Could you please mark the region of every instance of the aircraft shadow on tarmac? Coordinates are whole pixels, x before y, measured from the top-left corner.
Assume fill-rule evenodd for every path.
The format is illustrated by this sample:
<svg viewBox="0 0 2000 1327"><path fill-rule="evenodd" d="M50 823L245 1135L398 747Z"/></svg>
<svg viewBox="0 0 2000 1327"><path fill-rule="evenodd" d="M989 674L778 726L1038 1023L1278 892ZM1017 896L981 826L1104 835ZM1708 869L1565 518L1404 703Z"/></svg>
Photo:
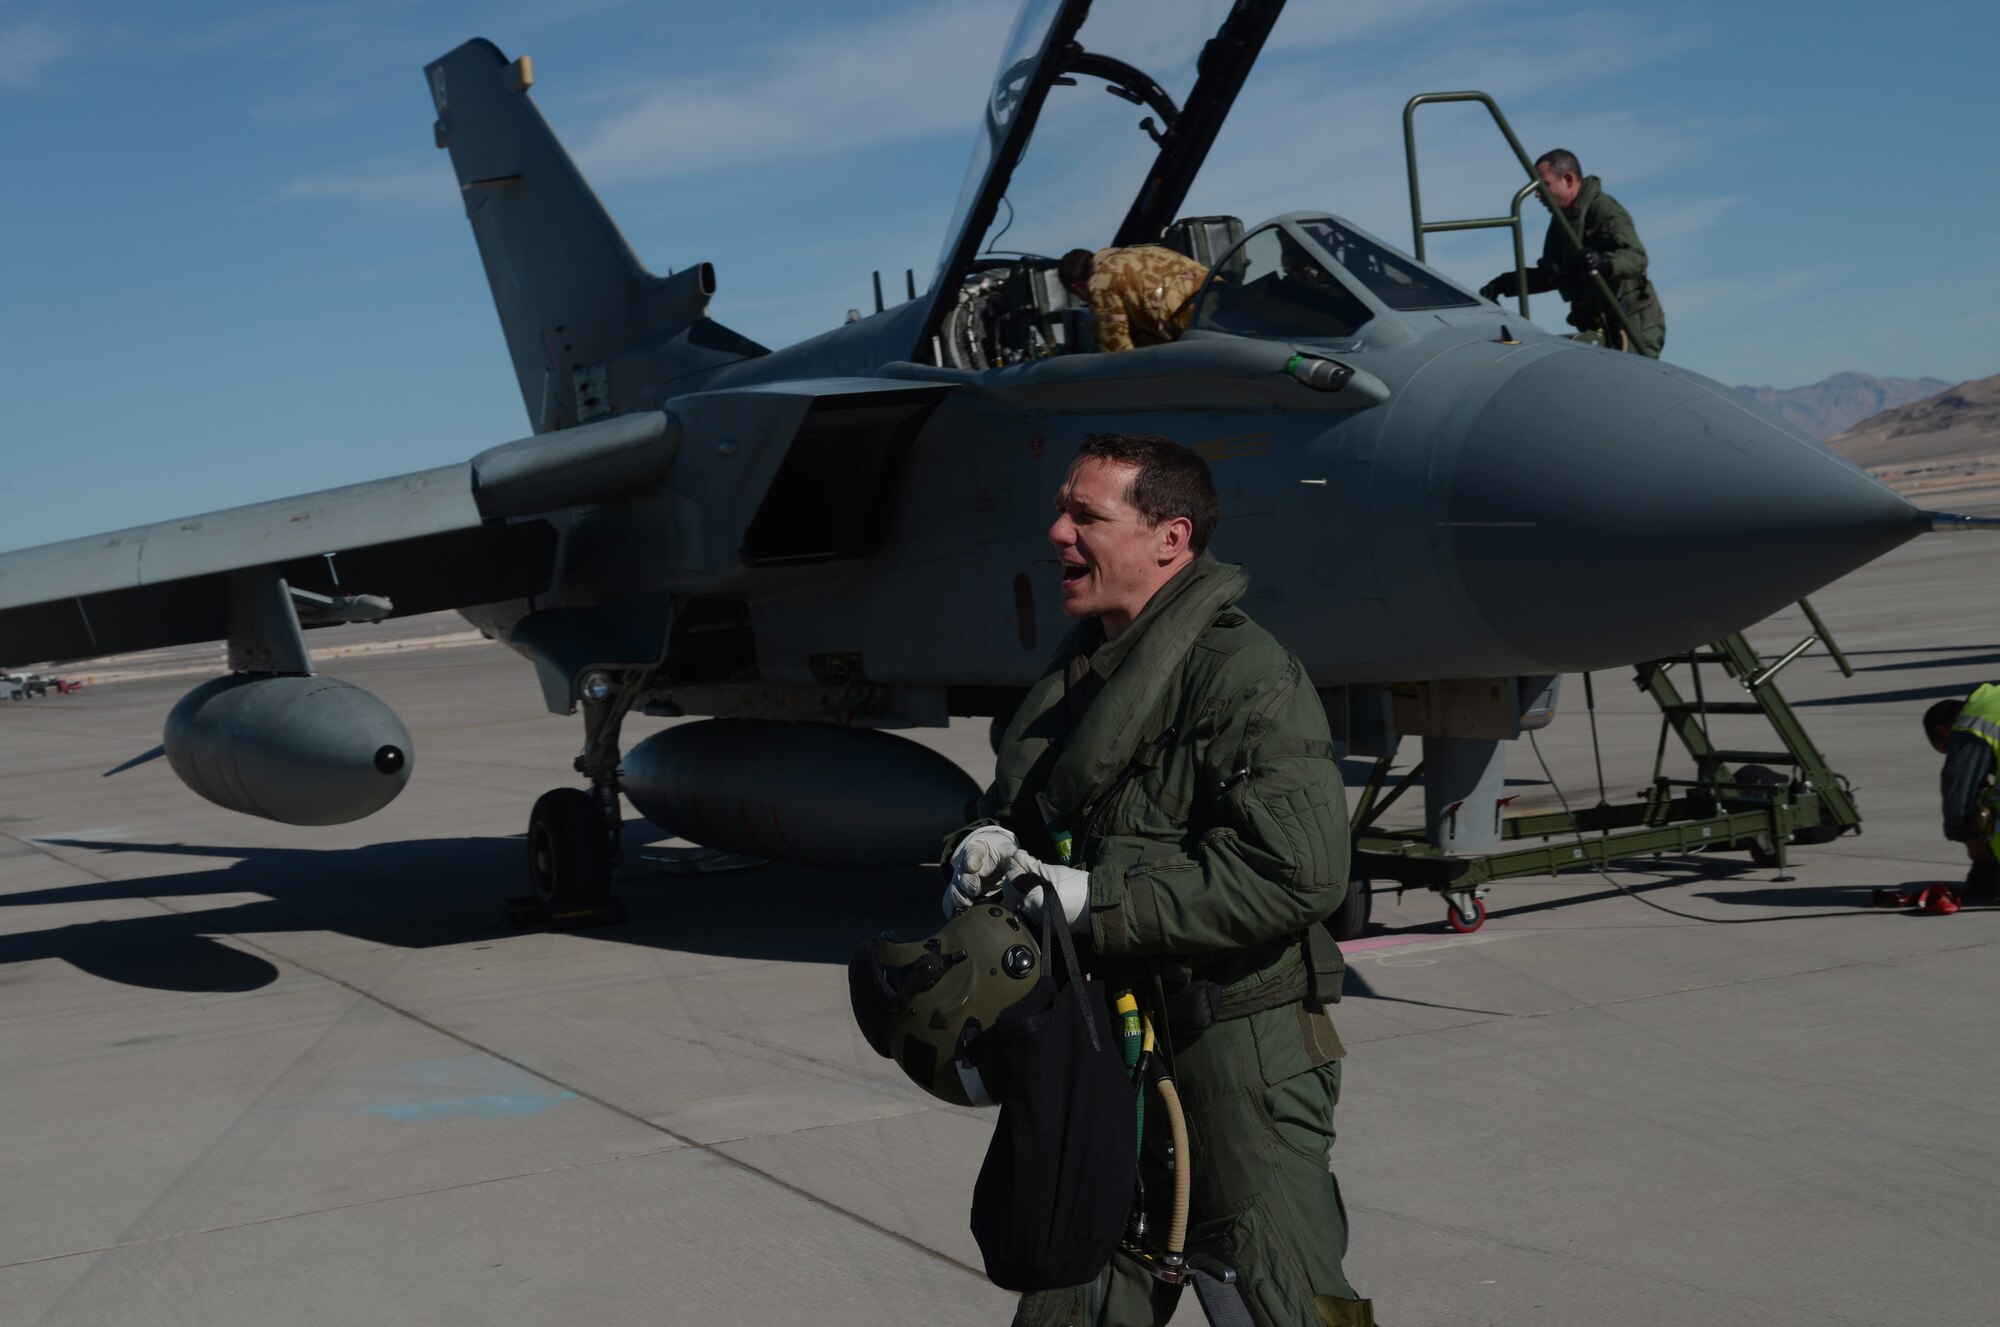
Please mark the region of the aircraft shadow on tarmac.
<svg viewBox="0 0 2000 1327"><path fill-rule="evenodd" d="M44 845L101 854L135 853L213 859L213 867L2 895L0 909L151 898L170 911L0 935L0 965L56 958L110 982L169 991L222 993L259 989L281 976L269 958L223 943L222 936L328 931L407 950L515 936L504 919L504 901L522 885L524 844L518 836L411 840L340 850L283 849L49 839ZM715 956L842 964L861 940L885 932L918 937L936 928L939 881L932 868L871 872L831 872L779 865L708 875L661 875L637 864L641 848L659 836L650 826L633 826L625 837L627 863L615 881L629 913L623 923L575 933L589 939ZM1784 908L1865 909L1873 886L1757 888L1698 894L1709 903ZM1648 863L1655 879L1632 882L1635 894L1714 881L1751 869L1747 865L1700 856ZM1515 917L1618 896L1614 890L1587 888L1567 897L1494 909L1493 918ZM252 901L180 911L175 902L228 894L263 896ZM1347 995L1382 999L1352 970ZM1414 929L1447 932L1442 921Z"/></svg>
<svg viewBox="0 0 2000 1327"><path fill-rule="evenodd" d="M1892 663L1864 665L1857 668L1857 672L1878 672L1918 670L1949 667L1967 667L2000 664L2000 651L1973 655L1923 659Z"/></svg>
<svg viewBox="0 0 2000 1327"><path fill-rule="evenodd" d="M1878 889L1893 889L1900 892L1915 891L1936 883L1957 884L1956 879L1942 876L1937 879L1899 882L1895 884L1870 885L1777 887L1720 893L1701 893L1694 896L1709 902L1737 906L1796 909L1845 909L1866 910L1872 908L1872 900ZM1886 909L1879 915L1892 916L1916 915L1912 909Z"/></svg>
<svg viewBox="0 0 2000 1327"><path fill-rule="evenodd" d="M1734 906L1798 909L1868 909L1876 889L1889 886L1885 881L1883 886L1867 885L1821 885L1777 886L1720 892L1700 892L1692 896L1706 902ZM1924 882L1913 882L1896 888L1913 888Z"/></svg>
<svg viewBox="0 0 2000 1327"><path fill-rule="evenodd" d="M342 850L239 848L199 845L43 839L45 846L103 854L135 853L214 859L212 868L0 895L0 909L138 899L154 899L171 912L80 923L0 936L0 965L56 957L107 981L171 991L230 992L258 989L281 975L270 960L220 942L218 936L329 931L400 948L423 948L516 935L504 919L504 903L526 884L521 837L410 840ZM625 836L626 861L615 882L629 914L622 924L576 932L591 939L721 956L844 964L859 941L887 931L922 937L942 923L936 903L942 887L933 869L835 873L780 865L713 875L661 876L638 864L641 847L660 838L657 829L636 826ZM175 901L224 894L264 896L254 901L180 911Z"/></svg>
<svg viewBox="0 0 2000 1327"><path fill-rule="evenodd" d="M1925 687L1805 699L1792 702L1794 708L1822 707L1909 702L1964 697L1977 688L1984 679Z"/></svg>
<svg viewBox="0 0 2000 1327"><path fill-rule="evenodd" d="M0 896L0 908L147 898L173 909L175 899L256 892L266 898L225 907L78 924L0 937L0 965L55 957L104 980L167 991L216 993L255 990L276 981L281 971L265 957L223 944L218 936L328 930L405 949L475 941L513 933L501 918L503 899L520 883L523 845L519 837L413 840L346 850L255 849L50 838L42 844L98 852L216 858L215 868ZM832 872L774 865L713 875L659 876L628 865L616 878L629 915L623 924L577 932L585 938L723 956L844 964L859 941L886 931L918 937L936 928L939 886L934 871ZM1345 996L1428 1006L1426 1001L1378 995L1360 972L1347 971ZM649 829L626 835L627 862L657 833Z"/></svg>

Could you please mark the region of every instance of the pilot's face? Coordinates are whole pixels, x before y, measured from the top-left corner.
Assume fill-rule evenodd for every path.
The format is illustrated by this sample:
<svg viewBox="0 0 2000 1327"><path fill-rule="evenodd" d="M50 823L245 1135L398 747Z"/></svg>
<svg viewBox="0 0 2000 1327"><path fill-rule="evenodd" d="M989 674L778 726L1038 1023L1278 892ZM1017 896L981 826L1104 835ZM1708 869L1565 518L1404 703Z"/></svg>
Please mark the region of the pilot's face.
<svg viewBox="0 0 2000 1327"><path fill-rule="evenodd" d="M1282 256L1281 263L1287 277L1310 284L1319 285L1329 284L1324 270L1307 255L1287 249Z"/></svg>
<svg viewBox="0 0 2000 1327"><path fill-rule="evenodd" d="M1567 210L1575 200L1581 188L1581 180L1576 174L1568 172L1555 173L1547 163L1540 163L1536 168L1546 188L1547 196L1539 195L1547 207L1551 196L1556 206Z"/></svg>
<svg viewBox="0 0 2000 1327"><path fill-rule="evenodd" d="M1108 637L1116 637L1136 617L1157 590L1187 559L1184 519L1152 525L1126 498L1138 468L1086 457L1073 463L1057 498L1058 516L1048 533L1062 571L1062 609L1071 617L1100 616Z"/></svg>

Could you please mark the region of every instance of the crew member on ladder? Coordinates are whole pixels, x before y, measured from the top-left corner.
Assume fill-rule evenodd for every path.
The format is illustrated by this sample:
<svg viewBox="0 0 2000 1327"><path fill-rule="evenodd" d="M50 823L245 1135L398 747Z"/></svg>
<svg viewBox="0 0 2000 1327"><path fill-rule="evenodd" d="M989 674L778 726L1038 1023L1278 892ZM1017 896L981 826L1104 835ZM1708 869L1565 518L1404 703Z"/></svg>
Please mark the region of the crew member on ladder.
<svg viewBox="0 0 2000 1327"><path fill-rule="evenodd" d="M1528 294L1558 291L1570 306L1569 323L1578 329L1578 339L1658 359L1666 337L1666 316L1647 274L1648 256L1628 212L1602 188L1598 176L1584 176L1575 154L1560 148L1544 154L1535 164L1543 185L1537 194L1552 212L1559 207L1581 240L1581 249L1572 244L1564 226L1552 216L1539 263L1526 272ZM1520 294L1518 272L1502 273L1480 289L1482 297L1495 301ZM1615 313L1604 306L1597 277L1601 276L1634 329L1636 340L1626 335Z"/></svg>
<svg viewBox="0 0 2000 1327"><path fill-rule="evenodd" d="M2000 893L2000 839L1994 820L1995 807L2000 805L2000 788L1996 788L1994 776L2000 765L2000 685L1984 684L1964 700L1942 700L1929 708L1923 718L1924 730L1933 748L1946 757L1941 779L1944 836L1963 844L1972 863L1963 887L1965 897L1991 899Z"/></svg>

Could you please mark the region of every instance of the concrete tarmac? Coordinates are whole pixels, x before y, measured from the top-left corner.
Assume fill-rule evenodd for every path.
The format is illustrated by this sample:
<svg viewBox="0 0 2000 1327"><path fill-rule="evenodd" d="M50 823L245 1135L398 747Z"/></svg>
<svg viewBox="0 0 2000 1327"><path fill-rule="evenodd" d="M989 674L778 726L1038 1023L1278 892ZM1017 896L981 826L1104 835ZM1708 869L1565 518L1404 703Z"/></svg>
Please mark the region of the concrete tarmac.
<svg viewBox="0 0 2000 1327"><path fill-rule="evenodd" d="M524 887L522 828L538 793L570 782L579 725L543 714L531 670L495 645L358 653L327 665L390 702L414 733L415 779L398 803L356 826L295 830L202 803L156 761L105 780L100 773L149 747L189 677L147 677L0 708L0 1294L0 1323L28 1325L511 1324L1003 1323L1012 1299L984 1282L965 1218L991 1115L936 1104L869 1050L850 1023L842 964L858 939L886 929L922 934L937 923L933 872L855 876L772 868L712 876L661 876L637 862L648 828L629 828L625 924L563 935L507 928L502 903ZM1350 1275L1390 1325L1986 1324L2000 1319L1988 1269L2000 1173L1997 913L1937 918L1858 910L1874 887L1962 876L1959 851L1938 837L1937 762L1916 728L1923 707L2000 674L2000 626L1972 610L2000 545L1970 536L1921 539L1815 600L1860 671L1849 681L1815 652L1781 675L1814 736L1858 790L1865 834L1797 853L1790 882L1732 852L1621 864L1616 881L1699 922L1653 910L1593 874L1496 885L1483 931L1453 936L1433 895L1379 898L1337 1018L1350 1051L1336 1160L1353 1223ZM1607 795L1630 798L1649 777L1660 721L1624 672L1595 676ZM1570 802L1595 802L1599 787L1581 686L1567 681L1561 718L1537 740ZM918 736L986 774L983 722ZM1524 741L1511 762L1524 807L1557 801ZM1751 633L1770 658L1805 632L1790 612Z"/></svg>

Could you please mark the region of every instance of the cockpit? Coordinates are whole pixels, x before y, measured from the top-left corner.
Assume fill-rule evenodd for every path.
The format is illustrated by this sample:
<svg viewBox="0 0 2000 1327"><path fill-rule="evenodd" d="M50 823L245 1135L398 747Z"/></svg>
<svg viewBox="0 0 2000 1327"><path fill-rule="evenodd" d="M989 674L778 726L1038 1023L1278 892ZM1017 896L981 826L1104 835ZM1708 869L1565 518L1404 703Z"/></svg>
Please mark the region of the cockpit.
<svg viewBox="0 0 2000 1327"><path fill-rule="evenodd" d="M1324 214L1295 214L1268 221L1246 235L1235 217L1202 217L1174 223L1159 242L1208 266L1210 275L1190 299L1189 331L1289 341L1354 343L1366 339L1369 325L1384 315L1481 307L1479 300L1337 217ZM1061 354L1095 351L1088 307L1062 289L1054 258L1023 253L992 257L960 291L938 342L943 364L978 370Z"/></svg>
<svg viewBox="0 0 2000 1327"><path fill-rule="evenodd" d="M1287 217L1258 227L1218 263L1195 299L1190 327L1236 335L1293 340L1353 339L1380 311L1402 312L1476 306L1479 301L1332 216Z"/></svg>
<svg viewBox="0 0 2000 1327"><path fill-rule="evenodd" d="M1478 299L1330 214L1289 214L1246 232L1234 217L1175 218L1277 16L1283 0L1204 0L1167 8L1147 0L1025 0L1001 61L936 275L916 355L939 365L977 370L1095 349L1088 308L1058 279L1056 256L1071 248L1160 244L1178 251L1210 270L1181 317L1189 331L1289 340L1366 341L1371 323L1400 313L1479 307Z"/></svg>

